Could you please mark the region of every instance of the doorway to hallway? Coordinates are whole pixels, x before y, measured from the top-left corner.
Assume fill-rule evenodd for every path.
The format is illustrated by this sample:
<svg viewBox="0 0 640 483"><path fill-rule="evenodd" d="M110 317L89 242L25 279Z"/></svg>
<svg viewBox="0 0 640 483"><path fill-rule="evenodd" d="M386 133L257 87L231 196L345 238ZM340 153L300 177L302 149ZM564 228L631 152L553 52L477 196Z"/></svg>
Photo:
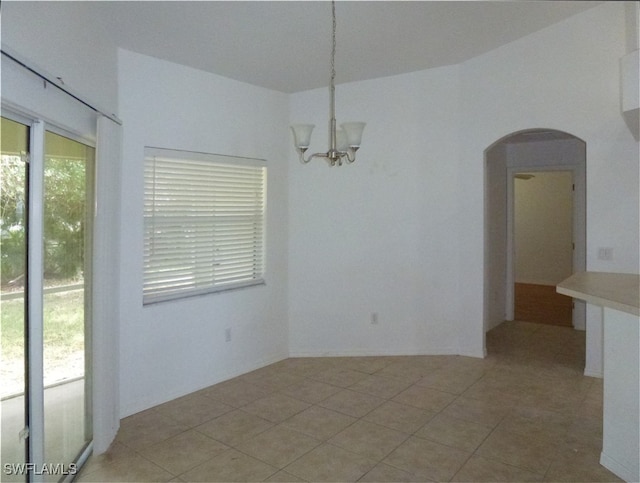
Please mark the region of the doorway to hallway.
<svg viewBox="0 0 640 483"><path fill-rule="evenodd" d="M524 284L546 287L547 300L555 291L555 286L565 275L584 270L586 266L586 143L569 133L548 129L530 129L509 134L489 146L485 152L485 281L484 300L485 304L484 323L485 332L507 320L516 320L516 292L522 295L521 289L536 289L541 287L525 287ZM539 247L551 228L534 218L522 226L521 244L517 242L516 217L516 193L520 186L534 187L546 177L546 173L553 177L570 179L570 234L563 237L564 251L569 250L569 261L558 262L557 244L551 244L551 255L543 255ZM555 319L570 311L571 324L575 329L585 330L586 308L582 302L574 301L569 308L565 302L552 301L547 304ZM537 200L520 203L520 208L557 215L559 209L552 196L546 194ZM530 294L530 309L540 311L542 304L535 294ZM527 268L524 276L518 276L517 266ZM551 230L557 221L552 219ZM529 244L523 244L522 239L528 240Z"/></svg>

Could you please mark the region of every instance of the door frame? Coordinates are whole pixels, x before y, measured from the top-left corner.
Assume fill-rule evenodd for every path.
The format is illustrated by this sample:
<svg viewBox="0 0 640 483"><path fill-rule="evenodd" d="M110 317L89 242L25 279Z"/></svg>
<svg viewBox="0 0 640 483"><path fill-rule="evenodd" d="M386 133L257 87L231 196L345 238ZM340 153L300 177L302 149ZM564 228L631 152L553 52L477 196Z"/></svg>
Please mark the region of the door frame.
<svg viewBox="0 0 640 483"><path fill-rule="evenodd" d="M68 130L56 123L2 100L1 116L27 126L29 130L29 148L26 171L26 242L25 323L25 384L24 393L25 403L24 426L27 430L25 441L26 462L36 465L32 468L42 468L45 463L44 344L44 209L45 133L51 132L96 149L96 141ZM95 226L91 219L91 232L85 240L85 250L90 243L88 256L85 260L85 266L89 267L89 273L85 280L85 324L85 427L93 423L92 404L93 399L92 372L86 370L92 367L92 319L93 275L92 270L95 255L94 236ZM87 166L87 202L91 217L95 217L95 205L96 161L94 156L92 166ZM67 463L82 464L92 451L93 434L80 451L75 460ZM35 472L25 474L27 481L44 481L44 473ZM72 481L74 474L66 474L62 480Z"/></svg>

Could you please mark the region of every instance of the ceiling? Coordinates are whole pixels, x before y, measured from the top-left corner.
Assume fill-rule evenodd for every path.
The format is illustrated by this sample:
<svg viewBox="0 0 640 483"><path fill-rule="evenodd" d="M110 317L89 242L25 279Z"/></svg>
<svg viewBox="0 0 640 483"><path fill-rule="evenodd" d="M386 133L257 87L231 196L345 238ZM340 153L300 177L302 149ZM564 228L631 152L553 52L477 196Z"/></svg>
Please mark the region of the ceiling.
<svg viewBox="0 0 640 483"><path fill-rule="evenodd" d="M502 140L502 143L507 144L515 144L531 142L544 141L567 140L573 139L579 141L581 141L578 138L568 133L562 131L543 129L532 129L514 134L513 134Z"/></svg>
<svg viewBox="0 0 640 483"><path fill-rule="evenodd" d="M301 91L328 85L330 72L331 24L331 3L324 1L98 1L84 3L98 17L115 43L125 49L189 66L240 81L288 93ZM337 1L337 83L365 80L460 63L565 19L604 2L551 0L488 1Z"/></svg>

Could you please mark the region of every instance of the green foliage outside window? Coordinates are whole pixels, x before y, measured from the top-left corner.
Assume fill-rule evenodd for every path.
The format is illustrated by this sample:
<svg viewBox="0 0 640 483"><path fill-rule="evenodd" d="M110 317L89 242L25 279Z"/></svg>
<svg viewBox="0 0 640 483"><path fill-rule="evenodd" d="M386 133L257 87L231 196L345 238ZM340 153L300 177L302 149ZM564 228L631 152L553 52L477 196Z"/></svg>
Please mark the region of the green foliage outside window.
<svg viewBox="0 0 640 483"><path fill-rule="evenodd" d="M44 213L45 279L73 279L82 277L84 249L85 211L85 160L52 157L46 159L44 178L45 189L44 198ZM1 155L0 200L1 270L1 280L3 288L7 285L22 286L25 269L26 200L25 189L26 164L19 156Z"/></svg>

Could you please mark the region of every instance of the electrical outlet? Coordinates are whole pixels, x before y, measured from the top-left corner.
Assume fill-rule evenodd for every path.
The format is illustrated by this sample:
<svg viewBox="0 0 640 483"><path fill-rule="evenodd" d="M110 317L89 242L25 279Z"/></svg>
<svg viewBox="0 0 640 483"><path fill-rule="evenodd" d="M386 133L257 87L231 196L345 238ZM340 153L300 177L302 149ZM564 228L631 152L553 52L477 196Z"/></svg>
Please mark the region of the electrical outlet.
<svg viewBox="0 0 640 483"><path fill-rule="evenodd" d="M613 259L613 248L611 247L599 247L598 250L597 254L597 258L600 260L607 261L612 261Z"/></svg>
<svg viewBox="0 0 640 483"><path fill-rule="evenodd" d="M232 338L231 332L231 328L226 328L225 331L225 342L230 342Z"/></svg>

